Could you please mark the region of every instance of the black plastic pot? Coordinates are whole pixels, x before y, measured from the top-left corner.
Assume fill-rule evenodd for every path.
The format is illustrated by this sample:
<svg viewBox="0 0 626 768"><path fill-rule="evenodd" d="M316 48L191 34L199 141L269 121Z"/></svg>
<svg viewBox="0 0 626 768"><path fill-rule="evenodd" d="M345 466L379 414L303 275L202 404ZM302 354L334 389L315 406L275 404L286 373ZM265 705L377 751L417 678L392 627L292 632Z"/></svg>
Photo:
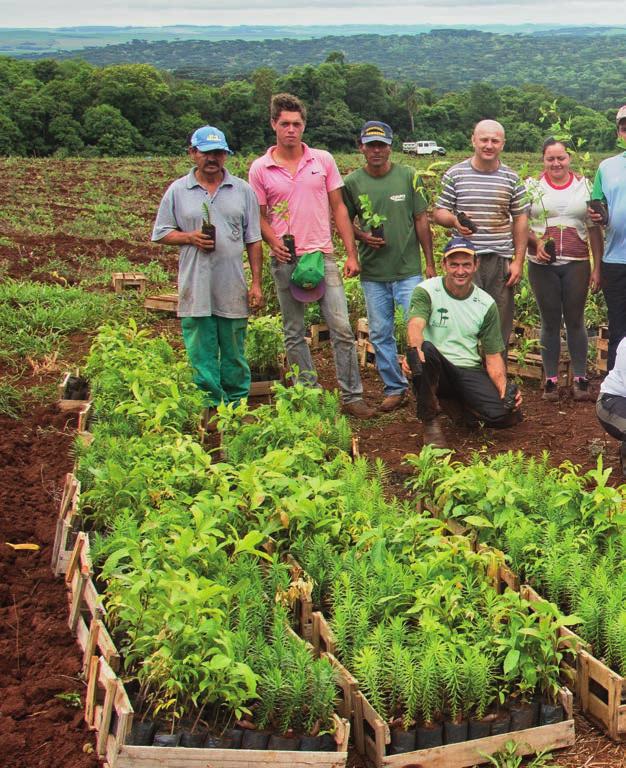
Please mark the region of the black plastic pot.
<svg viewBox="0 0 626 768"><path fill-rule="evenodd" d="M223 733L221 739L222 747L228 749L237 749L241 748L244 732L244 730L239 728L227 728ZM207 736L207 742L212 737ZM207 745L205 741L205 746Z"/></svg>
<svg viewBox="0 0 626 768"><path fill-rule="evenodd" d="M491 721L491 735L498 735L507 733L512 729L510 728L511 722L511 715L507 712L501 712Z"/></svg>
<svg viewBox="0 0 626 768"><path fill-rule="evenodd" d="M180 740L180 746L188 748L203 748L205 741L205 734L201 732L192 733L188 731L183 731Z"/></svg>
<svg viewBox="0 0 626 768"><path fill-rule="evenodd" d="M602 215L602 224L608 223L608 209L604 201L600 200L588 200L587 204L594 212Z"/></svg>
<svg viewBox="0 0 626 768"><path fill-rule="evenodd" d="M327 733L319 736L302 736L300 743L300 751L320 751L333 752L337 750L337 745L332 734Z"/></svg>
<svg viewBox="0 0 626 768"><path fill-rule="evenodd" d="M262 750L266 750L270 735L266 732L261 732L253 730L245 730L244 733L241 744L241 749Z"/></svg>
<svg viewBox="0 0 626 768"><path fill-rule="evenodd" d="M127 744L138 746L148 746L152 744L156 729L156 723L150 720L142 721L134 721L131 731L127 740Z"/></svg>
<svg viewBox="0 0 626 768"><path fill-rule="evenodd" d="M483 738L490 736L491 732L491 721L483 718L484 719L470 718L468 726L468 739L471 740Z"/></svg>
<svg viewBox="0 0 626 768"><path fill-rule="evenodd" d="M535 724L535 710L532 704L527 703L516 705L510 707L511 721L510 731L512 732L532 728Z"/></svg>
<svg viewBox="0 0 626 768"><path fill-rule="evenodd" d="M564 718L564 714L563 707L559 704L555 705L547 703L542 703L540 707L540 711L539 724L542 725L555 724L561 722Z"/></svg>
<svg viewBox="0 0 626 768"><path fill-rule="evenodd" d="M64 398L70 400L87 400L89 395L89 383L86 378L70 375L67 380L64 392Z"/></svg>
<svg viewBox="0 0 626 768"><path fill-rule="evenodd" d="M405 731L399 728L391 729L391 742L388 751L389 755L401 754L415 750L416 746L416 733L415 729L409 731Z"/></svg>
<svg viewBox="0 0 626 768"><path fill-rule="evenodd" d="M374 227L375 226L370 227L370 234L374 237L376 237L384 240L384 226L382 223L380 226Z"/></svg>
<svg viewBox="0 0 626 768"><path fill-rule="evenodd" d="M270 736L267 747L268 750L287 751L296 751L300 750L300 738L294 737L286 737L273 734Z"/></svg>
<svg viewBox="0 0 626 768"><path fill-rule="evenodd" d="M443 744L443 725L434 725L432 726L419 726L416 730L416 742L418 750L440 746Z"/></svg>
<svg viewBox="0 0 626 768"><path fill-rule="evenodd" d="M225 749L232 748L232 741L209 733L206 737L203 744L203 748L212 749Z"/></svg>
<svg viewBox="0 0 626 768"><path fill-rule="evenodd" d="M457 216L458 221L461 226L469 229L472 233L476 233L479 227L473 221L467 214L463 212L459 212Z"/></svg>
<svg viewBox="0 0 626 768"><path fill-rule="evenodd" d="M445 721L444 726L444 743L449 744L462 742L468 740L468 722L465 720L458 723L451 721Z"/></svg>
<svg viewBox="0 0 626 768"><path fill-rule="evenodd" d="M282 238L283 243L290 253L290 263L294 263L296 260L296 244L294 236L290 234L284 234Z"/></svg>
<svg viewBox="0 0 626 768"><path fill-rule="evenodd" d="M160 747L177 747L180 745L181 735L179 731L172 734L168 732L157 732L153 741L153 746Z"/></svg>
<svg viewBox="0 0 626 768"><path fill-rule="evenodd" d="M210 237L214 244L212 248L205 249L209 252L213 252L215 250L216 240L216 230L215 225L203 221L202 226L202 234L207 235Z"/></svg>
<svg viewBox="0 0 626 768"><path fill-rule="evenodd" d="M553 238L548 238L544 244L544 249L546 253L551 257L548 263L555 263L557 256L556 250L556 246L555 242Z"/></svg>

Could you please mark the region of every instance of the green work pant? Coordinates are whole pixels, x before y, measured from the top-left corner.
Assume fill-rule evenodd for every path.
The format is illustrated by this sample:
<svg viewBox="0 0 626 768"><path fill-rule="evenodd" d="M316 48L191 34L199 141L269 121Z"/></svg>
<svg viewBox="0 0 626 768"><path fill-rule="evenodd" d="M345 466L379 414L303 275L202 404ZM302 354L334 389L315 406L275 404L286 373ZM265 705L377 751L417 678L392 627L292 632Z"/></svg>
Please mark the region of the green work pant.
<svg viewBox="0 0 626 768"><path fill-rule="evenodd" d="M244 356L244 345L248 318L225 318L216 316L181 318L182 333L185 347L194 371L194 382L205 394L207 407L216 406L221 403L237 402L248 396L251 379L249 366Z"/></svg>

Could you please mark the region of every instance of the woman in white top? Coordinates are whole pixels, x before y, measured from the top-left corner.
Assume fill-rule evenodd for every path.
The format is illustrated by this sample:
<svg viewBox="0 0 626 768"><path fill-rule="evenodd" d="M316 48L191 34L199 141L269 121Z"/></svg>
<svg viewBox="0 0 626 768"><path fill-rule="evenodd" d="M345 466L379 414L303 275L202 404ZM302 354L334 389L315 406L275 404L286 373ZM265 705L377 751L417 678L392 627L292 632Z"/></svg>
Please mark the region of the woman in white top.
<svg viewBox="0 0 626 768"><path fill-rule="evenodd" d="M550 137L543 145L544 170L539 179L527 179L527 188L531 201L528 265L529 280L535 295L541 317L541 351L545 377L543 399L558 401L558 365L560 354L560 331L563 318L567 331L567 341L574 374L573 396L575 400L591 400L586 372L588 340L584 322L584 308L589 287L595 292L599 289L602 246L601 228L594 225L588 218L586 201L590 198L590 185L586 178L573 173L570 168L570 156L566 145ZM590 265L589 245L593 259L593 269Z"/></svg>

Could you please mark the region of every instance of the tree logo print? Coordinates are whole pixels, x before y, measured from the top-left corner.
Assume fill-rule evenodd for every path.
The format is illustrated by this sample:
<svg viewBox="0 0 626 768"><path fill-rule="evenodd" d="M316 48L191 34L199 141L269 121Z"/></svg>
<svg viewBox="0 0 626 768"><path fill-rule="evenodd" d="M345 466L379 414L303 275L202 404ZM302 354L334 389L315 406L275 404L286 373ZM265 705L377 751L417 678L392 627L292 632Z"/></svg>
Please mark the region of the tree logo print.
<svg viewBox="0 0 626 768"><path fill-rule="evenodd" d="M439 327L445 327L449 319L448 310L444 307L440 307L437 311L439 317L435 324Z"/></svg>

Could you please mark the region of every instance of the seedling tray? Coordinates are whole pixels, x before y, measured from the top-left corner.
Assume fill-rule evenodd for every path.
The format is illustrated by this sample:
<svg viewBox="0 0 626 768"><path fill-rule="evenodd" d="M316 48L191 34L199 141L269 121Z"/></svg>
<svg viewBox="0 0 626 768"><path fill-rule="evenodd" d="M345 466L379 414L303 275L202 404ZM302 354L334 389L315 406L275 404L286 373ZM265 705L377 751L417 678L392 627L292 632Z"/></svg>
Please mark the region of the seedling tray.
<svg viewBox="0 0 626 768"><path fill-rule="evenodd" d="M556 724L543 726L427 749L417 750L397 755L385 755L386 747L391 740L389 728L360 691L355 696L354 736L357 749L377 767L392 766L396 768L467 768L489 762L488 756L502 749L508 741L516 742L518 755L532 754L543 749L558 749L573 745L575 737L572 693L566 688L561 688L559 698L568 719Z"/></svg>
<svg viewBox="0 0 626 768"><path fill-rule="evenodd" d="M82 410L91 401L88 399L69 399L67 396L67 391L69 379L73 374L70 372L66 372L62 380L58 386L58 399L57 404L60 410L66 412L73 412Z"/></svg>
<svg viewBox="0 0 626 768"><path fill-rule="evenodd" d="M144 301L144 308L177 314L178 308L178 294L164 294L162 295L148 296Z"/></svg>

